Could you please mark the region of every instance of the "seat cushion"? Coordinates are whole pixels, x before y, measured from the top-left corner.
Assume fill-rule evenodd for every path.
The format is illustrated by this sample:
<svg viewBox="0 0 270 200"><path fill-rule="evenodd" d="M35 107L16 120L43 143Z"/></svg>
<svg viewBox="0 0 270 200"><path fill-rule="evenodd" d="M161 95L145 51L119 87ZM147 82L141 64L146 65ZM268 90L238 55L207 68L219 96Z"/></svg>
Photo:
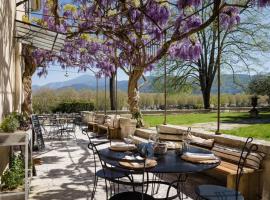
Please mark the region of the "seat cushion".
<svg viewBox="0 0 270 200"><path fill-rule="evenodd" d="M227 188L222 186L212 185L201 185L195 189L196 194L200 197L207 200L237 200L244 200L244 197L238 192L237 194L235 190ZM237 196L238 194L238 198Z"/></svg>
<svg viewBox="0 0 270 200"><path fill-rule="evenodd" d="M125 173L118 172L107 169L101 169L96 172L96 176L101 178L112 179L122 178L126 176Z"/></svg>
<svg viewBox="0 0 270 200"><path fill-rule="evenodd" d="M223 160L229 162L237 164L240 158L241 154L241 149L232 148L227 146L223 146L218 144L215 144L212 150L212 151L215 155L219 157ZM254 169L260 169L262 162L265 156L265 154L260 152L251 152L248 156L245 165L245 167L248 167Z"/></svg>
<svg viewBox="0 0 270 200"><path fill-rule="evenodd" d="M138 192L122 192L124 193L120 193L115 195L110 198L110 200L141 200L142 198L142 193ZM147 194L144 194L143 199L146 200L154 200L154 197L151 196Z"/></svg>
<svg viewBox="0 0 270 200"><path fill-rule="evenodd" d="M213 147L214 143L214 139L206 139L192 135L190 135L192 134L188 135L188 139L190 140L190 143L196 146L202 147L204 148L211 149Z"/></svg>

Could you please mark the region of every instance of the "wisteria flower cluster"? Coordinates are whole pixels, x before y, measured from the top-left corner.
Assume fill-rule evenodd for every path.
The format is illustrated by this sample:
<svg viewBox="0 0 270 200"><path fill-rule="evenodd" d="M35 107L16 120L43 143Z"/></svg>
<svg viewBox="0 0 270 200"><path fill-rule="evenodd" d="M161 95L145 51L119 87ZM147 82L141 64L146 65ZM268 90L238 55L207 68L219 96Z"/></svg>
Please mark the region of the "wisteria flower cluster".
<svg viewBox="0 0 270 200"><path fill-rule="evenodd" d="M51 30L66 34L68 36L61 52L51 52L40 49L34 50L33 55L37 65L46 66L54 62L60 63L63 68L70 67L79 67L80 70L85 70L89 68L95 69L97 75L111 76L115 72L117 67L122 67L126 66L131 69L142 68L146 71L152 70L155 64L161 57L159 53L166 42L166 50L174 59L191 60L197 61L200 57L202 49L201 45L195 34L187 34L193 30L199 30L203 23L198 11L208 2L210 7L216 1L188 0L167 1L161 0L128 0L124 1L112 0L73 0L73 2L58 7L58 12L59 18L54 17L54 0L45 0L43 7L43 15L42 19L34 20L39 24ZM231 29L240 23L240 10L235 6L225 6L221 11L219 20L221 28L227 30ZM253 0L255 4L261 7L270 5L270 0ZM180 39L175 38L185 34L187 36ZM173 39L169 37L175 37L173 42L167 42Z"/></svg>

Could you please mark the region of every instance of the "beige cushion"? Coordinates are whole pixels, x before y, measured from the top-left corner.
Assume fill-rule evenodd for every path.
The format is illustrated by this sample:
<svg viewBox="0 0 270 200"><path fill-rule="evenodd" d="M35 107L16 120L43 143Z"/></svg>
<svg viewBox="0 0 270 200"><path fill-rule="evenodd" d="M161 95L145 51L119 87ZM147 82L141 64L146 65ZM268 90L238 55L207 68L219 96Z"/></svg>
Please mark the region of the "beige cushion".
<svg viewBox="0 0 270 200"><path fill-rule="evenodd" d="M214 139L206 139L199 137L197 137L193 135L190 134L186 137L189 139L191 144L194 144L199 146L208 148L212 148L214 144Z"/></svg>
<svg viewBox="0 0 270 200"><path fill-rule="evenodd" d="M120 121L119 120L120 116L119 115L115 115L117 116L114 116L113 121L113 127L116 128L120 128Z"/></svg>
<svg viewBox="0 0 270 200"><path fill-rule="evenodd" d="M120 128L121 128L129 124L130 124L131 119L122 117L119 117L119 122Z"/></svg>
<svg viewBox="0 0 270 200"><path fill-rule="evenodd" d="M167 134L159 133L159 139L165 141L183 141L186 137L185 135L181 135Z"/></svg>
<svg viewBox="0 0 270 200"><path fill-rule="evenodd" d="M83 112L82 113L82 121L86 123L92 121L91 118L92 117L94 113L93 112L85 111Z"/></svg>
<svg viewBox="0 0 270 200"><path fill-rule="evenodd" d="M182 135L187 133L187 128L185 127L183 127L175 125L160 125L159 128L159 132L169 134L173 134Z"/></svg>
<svg viewBox="0 0 270 200"><path fill-rule="evenodd" d="M239 149L228 147L216 144L215 144L212 150L212 152L223 160L237 164L239 161L241 154L241 150ZM259 169L264 158L265 154L261 153L253 152L251 152L246 161L245 167L249 167L253 169Z"/></svg>
<svg viewBox="0 0 270 200"><path fill-rule="evenodd" d="M112 124L113 120L110 118L105 118L104 126L105 125L111 127L112 127L113 123Z"/></svg>
<svg viewBox="0 0 270 200"><path fill-rule="evenodd" d="M134 134L136 130L136 125L128 124L130 125L126 125L122 127L121 128L121 137L122 139L129 136L130 135L134 135Z"/></svg>
<svg viewBox="0 0 270 200"><path fill-rule="evenodd" d="M120 114L120 117L127 118L131 119L132 118L132 114Z"/></svg>
<svg viewBox="0 0 270 200"><path fill-rule="evenodd" d="M142 138L149 139L150 136L157 133L156 132L156 131L151 129L139 128L137 128L135 134L137 136Z"/></svg>
<svg viewBox="0 0 270 200"><path fill-rule="evenodd" d="M96 114L95 117L95 121L99 124L104 124L105 120L105 115L103 114Z"/></svg>

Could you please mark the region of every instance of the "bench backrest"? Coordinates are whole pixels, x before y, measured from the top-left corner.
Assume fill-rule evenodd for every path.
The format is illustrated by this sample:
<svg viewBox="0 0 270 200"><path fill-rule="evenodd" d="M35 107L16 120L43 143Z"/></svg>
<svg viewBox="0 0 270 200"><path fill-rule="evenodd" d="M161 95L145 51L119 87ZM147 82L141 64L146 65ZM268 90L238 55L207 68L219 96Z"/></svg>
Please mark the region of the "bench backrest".
<svg viewBox="0 0 270 200"><path fill-rule="evenodd" d="M214 147L212 148L212 152L217 156L223 160L226 161L237 164L241 155L241 149L232 148L232 147L225 146L218 144L214 144ZM262 162L265 156L265 154L260 152L251 152L248 156L245 165L245 167L247 167L257 170L255 169L260 169L261 167Z"/></svg>

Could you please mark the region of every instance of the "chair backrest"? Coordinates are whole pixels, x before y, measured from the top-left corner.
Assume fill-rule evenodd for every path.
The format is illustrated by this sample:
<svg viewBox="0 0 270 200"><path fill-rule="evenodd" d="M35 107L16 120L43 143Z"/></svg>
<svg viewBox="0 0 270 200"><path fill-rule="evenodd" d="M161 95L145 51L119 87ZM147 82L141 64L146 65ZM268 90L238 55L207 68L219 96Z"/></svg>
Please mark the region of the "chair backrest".
<svg viewBox="0 0 270 200"><path fill-rule="evenodd" d="M100 154L97 148L98 145L95 144L90 142L89 145L92 145L93 152L95 152L101 162L102 168L104 171L106 170L111 173L118 172L122 173L127 171L128 169L129 174L132 174L141 175L141 181L136 182L132 182L128 185L138 186L142 186L141 187L142 200L143 200L144 196L144 192L145 192L144 188L145 182L146 162L147 162L146 158L138 159L124 159L118 160L120 159L115 159L108 155L109 156L104 157L101 155ZM123 167L121 166L120 161L129 163L130 164L135 166L139 165L143 166L142 167L134 169Z"/></svg>
<svg viewBox="0 0 270 200"><path fill-rule="evenodd" d="M34 134L33 136L33 140L34 144L36 144L38 148L38 150L43 150L45 147L45 145L42 132L41 126L39 122L38 116L36 115L32 115L31 117L32 125L32 129Z"/></svg>
<svg viewBox="0 0 270 200"><path fill-rule="evenodd" d="M252 152L256 152L258 150L258 146L256 144L252 144L253 139L252 137L248 137L242 149L239 161L238 162L237 172L236 179L235 187L236 193L236 200L238 199L238 193L241 176L243 175L243 170L246 164L247 160L249 156Z"/></svg>

